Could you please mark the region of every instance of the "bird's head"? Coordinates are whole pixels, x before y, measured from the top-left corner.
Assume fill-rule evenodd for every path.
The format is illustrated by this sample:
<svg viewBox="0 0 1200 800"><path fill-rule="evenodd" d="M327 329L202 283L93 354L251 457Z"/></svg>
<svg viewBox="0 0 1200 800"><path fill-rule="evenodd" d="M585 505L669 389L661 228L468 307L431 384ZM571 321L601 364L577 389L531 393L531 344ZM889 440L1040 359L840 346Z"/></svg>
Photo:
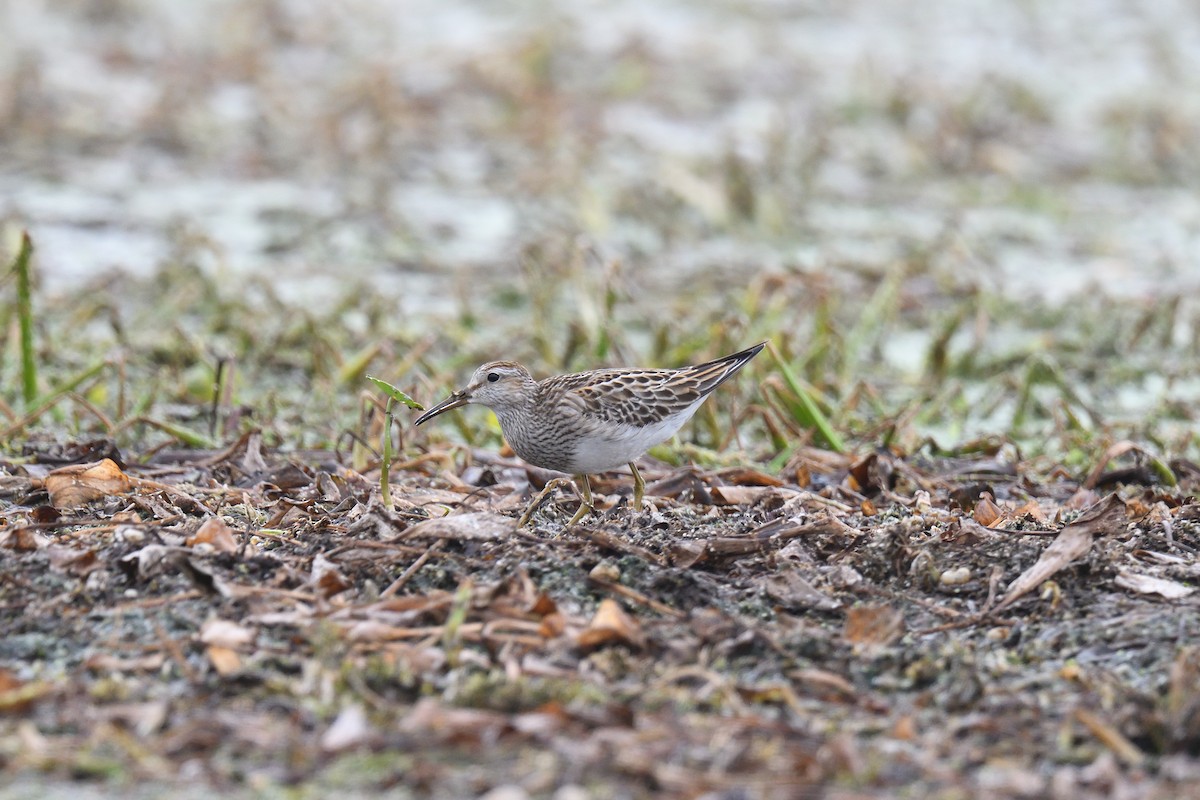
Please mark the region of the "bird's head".
<svg viewBox="0 0 1200 800"><path fill-rule="evenodd" d="M415 421L417 426L444 412L469 404L479 404L498 412L518 407L528 402L536 384L528 370L517 362L497 361L484 364L475 371L466 387L453 393L445 400L430 409Z"/></svg>

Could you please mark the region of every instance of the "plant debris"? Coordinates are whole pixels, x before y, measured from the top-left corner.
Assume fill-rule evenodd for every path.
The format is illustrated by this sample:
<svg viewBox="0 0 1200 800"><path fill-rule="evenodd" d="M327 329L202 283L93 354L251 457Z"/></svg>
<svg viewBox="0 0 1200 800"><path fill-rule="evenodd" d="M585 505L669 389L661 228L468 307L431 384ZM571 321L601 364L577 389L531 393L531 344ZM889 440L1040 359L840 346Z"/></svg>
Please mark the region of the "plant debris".
<svg viewBox="0 0 1200 800"><path fill-rule="evenodd" d="M817 492L754 471L648 468L653 508L633 515L625 503L626 486L610 481L597 524L563 528L577 501L564 495L544 506L527 532L514 525L534 482L494 482L471 468L448 476L433 458L392 474L395 511L379 503L378 474L289 457L255 444L258 477L228 484L246 449L126 459L127 472L109 460L62 467L39 479L37 462L4 464L14 497L0 550L4 622L0 738L6 771L41 770L67 775L105 772L167 780L198 758L217 781L347 781L363 792L391 785L399 767L369 760L345 774L336 764L394 752L440 794L458 791L465 777L454 765L467 752L482 767L472 791L530 780L526 765L536 751L547 785L603 781L635 794L658 790L693 796L744 784L776 797L828 783L968 791L995 780L1011 795L1093 780L1083 766L1112 758L1111 785L1158 780L1164 792L1195 780L1197 733L1186 697L1194 675L1186 642L1200 635L1194 585L1200 528L1194 485L1130 487L1076 508L1082 485L1062 480L1038 493L1038 513L1029 517L1030 477L1015 463L1008 483L993 480L987 501L996 519L1029 519L1054 538L979 524L959 502L962 466L892 454L891 463L924 486L910 495L863 487L852 463L830 473L808 472ZM56 490L55 474L68 486L104 486L63 503L53 522L34 522L39 499ZM139 743L113 749L113 725ZM705 491L677 492L682 475ZM22 719L37 725L36 742L28 741ZM268 478L292 475L284 489ZM876 508L863 513L863 490Z"/></svg>

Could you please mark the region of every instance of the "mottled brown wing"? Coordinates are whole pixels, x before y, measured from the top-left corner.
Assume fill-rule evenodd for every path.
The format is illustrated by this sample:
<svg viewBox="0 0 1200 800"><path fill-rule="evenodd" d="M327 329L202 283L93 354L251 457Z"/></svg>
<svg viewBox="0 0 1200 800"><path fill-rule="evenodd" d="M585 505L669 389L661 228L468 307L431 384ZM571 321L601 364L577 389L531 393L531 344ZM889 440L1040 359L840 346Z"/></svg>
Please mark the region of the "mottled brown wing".
<svg viewBox="0 0 1200 800"><path fill-rule="evenodd" d="M714 390L758 353L764 345L760 344L750 349L703 364L676 369L659 370L649 369L639 370L611 369L561 376L544 381L539 389L561 395L562 404L576 409L584 417L642 427L655 423L689 408Z"/></svg>

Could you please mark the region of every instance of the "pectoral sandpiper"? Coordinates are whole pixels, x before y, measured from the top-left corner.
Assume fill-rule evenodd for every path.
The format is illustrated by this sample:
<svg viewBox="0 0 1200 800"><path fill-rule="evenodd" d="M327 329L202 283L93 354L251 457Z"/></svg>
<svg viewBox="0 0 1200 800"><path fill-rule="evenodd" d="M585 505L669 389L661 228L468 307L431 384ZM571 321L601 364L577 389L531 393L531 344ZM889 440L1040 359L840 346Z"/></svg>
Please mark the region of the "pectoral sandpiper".
<svg viewBox="0 0 1200 800"><path fill-rule="evenodd" d="M497 361L484 364L475 371L468 385L427 411L414 422L419 425L444 412L470 403L489 407L498 417L502 432L515 453L529 464L574 475L583 503L568 525L573 525L594 509L588 475L607 471L628 463L634 479L633 509L641 510L645 483L633 461L653 446L670 438L690 419L709 394L763 349L765 341L743 351L701 364L674 369L601 369L535 380L527 369L517 362ZM552 482L530 505L518 524L523 526L548 492L564 481Z"/></svg>

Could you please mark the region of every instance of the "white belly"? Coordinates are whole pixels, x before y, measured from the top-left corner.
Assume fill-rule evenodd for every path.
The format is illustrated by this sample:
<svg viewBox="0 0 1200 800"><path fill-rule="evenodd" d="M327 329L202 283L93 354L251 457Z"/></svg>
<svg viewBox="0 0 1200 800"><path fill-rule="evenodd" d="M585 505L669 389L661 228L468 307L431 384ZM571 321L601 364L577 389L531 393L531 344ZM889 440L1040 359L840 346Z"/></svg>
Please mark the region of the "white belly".
<svg viewBox="0 0 1200 800"><path fill-rule="evenodd" d="M568 471L574 474L590 474L612 470L630 463L642 455L650 448L671 438L695 412L704 399L691 406L656 423L641 427L626 425L608 425L581 439L574 452Z"/></svg>

